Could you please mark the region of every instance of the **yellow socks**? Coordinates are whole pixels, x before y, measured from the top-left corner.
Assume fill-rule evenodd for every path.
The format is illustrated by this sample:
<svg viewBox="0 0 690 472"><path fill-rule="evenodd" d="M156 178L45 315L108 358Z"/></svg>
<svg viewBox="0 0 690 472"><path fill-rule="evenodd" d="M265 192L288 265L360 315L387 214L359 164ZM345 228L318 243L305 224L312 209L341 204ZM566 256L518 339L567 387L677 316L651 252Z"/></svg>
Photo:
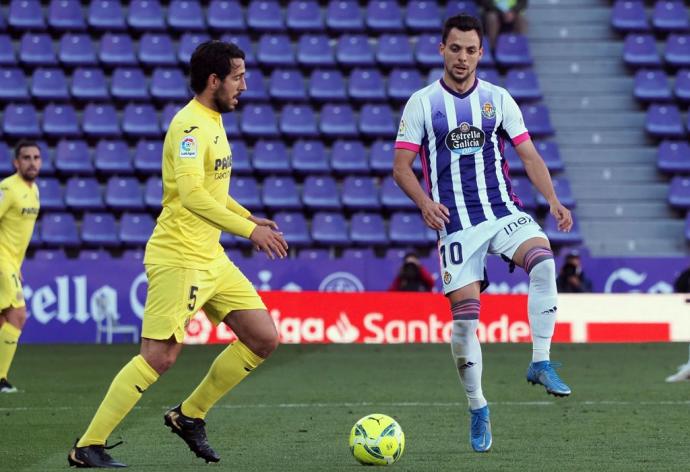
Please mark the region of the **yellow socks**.
<svg viewBox="0 0 690 472"><path fill-rule="evenodd" d="M204 379L189 397L182 403L181 408L184 415L196 418L205 418L208 411L221 397L238 384L255 368L265 360L255 354L241 342L237 341L229 346L218 355Z"/></svg>
<svg viewBox="0 0 690 472"><path fill-rule="evenodd" d="M21 331L13 325L6 321L5 321L0 330L0 378L7 378L10 367L16 350L19 337L20 337Z"/></svg>
<svg viewBox="0 0 690 472"><path fill-rule="evenodd" d="M107 393L90 424L87 430L78 442L77 447L82 447L92 445L104 445L107 439L114 429L124 418L140 399L144 391L158 379L159 375L146 361L142 356L138 355L122 368L113 380Z"/></svg>

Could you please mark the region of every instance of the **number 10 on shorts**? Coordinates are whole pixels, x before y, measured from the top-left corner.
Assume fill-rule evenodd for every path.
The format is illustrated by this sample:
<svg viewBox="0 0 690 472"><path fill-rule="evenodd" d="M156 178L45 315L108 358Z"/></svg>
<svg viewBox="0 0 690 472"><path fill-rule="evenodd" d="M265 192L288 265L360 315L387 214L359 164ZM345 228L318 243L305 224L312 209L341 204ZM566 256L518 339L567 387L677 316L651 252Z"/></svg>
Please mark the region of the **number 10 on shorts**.
<svg viewBox="0 0 690 472"><path fill-rule="evenodd" d="M457 265L462 264L463 261L461 244L458 242L453 242L447 246L443 245L440 248L440 252L442 263L443 269L447 268L449 258L450 264ZM446 252L448 252L448 258Z"/></svg>

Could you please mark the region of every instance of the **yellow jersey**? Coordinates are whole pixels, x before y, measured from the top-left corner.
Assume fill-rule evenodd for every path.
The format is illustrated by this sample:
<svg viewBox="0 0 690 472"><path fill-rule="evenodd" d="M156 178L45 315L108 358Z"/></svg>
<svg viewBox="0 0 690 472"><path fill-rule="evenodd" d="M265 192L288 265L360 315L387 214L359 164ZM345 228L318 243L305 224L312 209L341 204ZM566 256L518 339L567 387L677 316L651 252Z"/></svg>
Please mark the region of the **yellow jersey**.
<svg viewBox="0 0 690 472"><path fill-rule="evenodd" d="M0 261L9 263L15 270L19 271L32 235L40 207L38 186L34 183L28 184L18 173L0 181Z"/></svg>
<svg viewBox="0 0 690 472"><path fill-rule="evenodd" d="M193 98L188 104L175 115L171 122L164 141L162 163L163 198L162 203L163 208L152 235L147 244L144 263L195 269L206 270L224 256L224 251L219 242L221 230L191 212L183 206L177 179L184 176L196 176L203 181L202 188L209 193L211 198L229 212L241 216L237 233L247 238L256 225L246 219L250 213L228 197L232 162L232 155L220 114L206 107Z"/></svg>

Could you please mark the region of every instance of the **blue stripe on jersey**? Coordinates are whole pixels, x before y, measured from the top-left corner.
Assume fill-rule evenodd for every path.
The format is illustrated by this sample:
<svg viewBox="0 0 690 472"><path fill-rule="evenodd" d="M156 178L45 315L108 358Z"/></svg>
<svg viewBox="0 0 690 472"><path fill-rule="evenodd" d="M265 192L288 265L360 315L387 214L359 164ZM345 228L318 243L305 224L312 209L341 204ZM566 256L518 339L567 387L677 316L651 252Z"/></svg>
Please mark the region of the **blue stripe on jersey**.
<svg viewBox="0 0 690 472"><path fill-rule="evenodd" d="M494 135L494 129L496 125L496 119L495 112L493 118L488 118L482 112L482 129L484 130L486 137L483 149L484 172L487 194L494 217L499 218L512 214L503 200L499 187L502 179L497 174L495 148L495 141L498 137ZM492 94L485 89L479 88L480 100L480 106L484 106L485 103L492 103L495 109L492 98ZM503 155L500 160L503 161Z"/></svg>
<svg viewBox="0 0 690 472"><path fill-rule="evenodd" d="M460 171L462 190L465 204L472 227L486 220L484 213L482 204L479 198L475 160L475 155L460 156L457 163L460 167ZM462 99L454 96L453 101L455 106L457 122L459 124L466 122L473 126L472 111L469 97Z"/></svg>

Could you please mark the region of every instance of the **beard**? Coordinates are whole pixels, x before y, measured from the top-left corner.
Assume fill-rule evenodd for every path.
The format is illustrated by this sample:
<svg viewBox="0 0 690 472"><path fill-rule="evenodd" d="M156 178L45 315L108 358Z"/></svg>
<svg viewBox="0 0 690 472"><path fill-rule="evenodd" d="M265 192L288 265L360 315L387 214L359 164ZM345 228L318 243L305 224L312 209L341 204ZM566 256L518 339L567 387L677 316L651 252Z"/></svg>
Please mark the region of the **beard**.
<svg viewBox="0 0 690 472"><path fill-rule="evenodd" d="M26 171L20 171L19 173L22 179L28 182L34 182L38 175L38 171L36 170L28 170Z"/></svg>
<svg viewBox="0 0 690 472"><path fill-rule="evenodd" d="M234 110L234 106L230 105L227 99L220 94L216 93L213 98L215 108L222 114L230 112Z"/></svg>

